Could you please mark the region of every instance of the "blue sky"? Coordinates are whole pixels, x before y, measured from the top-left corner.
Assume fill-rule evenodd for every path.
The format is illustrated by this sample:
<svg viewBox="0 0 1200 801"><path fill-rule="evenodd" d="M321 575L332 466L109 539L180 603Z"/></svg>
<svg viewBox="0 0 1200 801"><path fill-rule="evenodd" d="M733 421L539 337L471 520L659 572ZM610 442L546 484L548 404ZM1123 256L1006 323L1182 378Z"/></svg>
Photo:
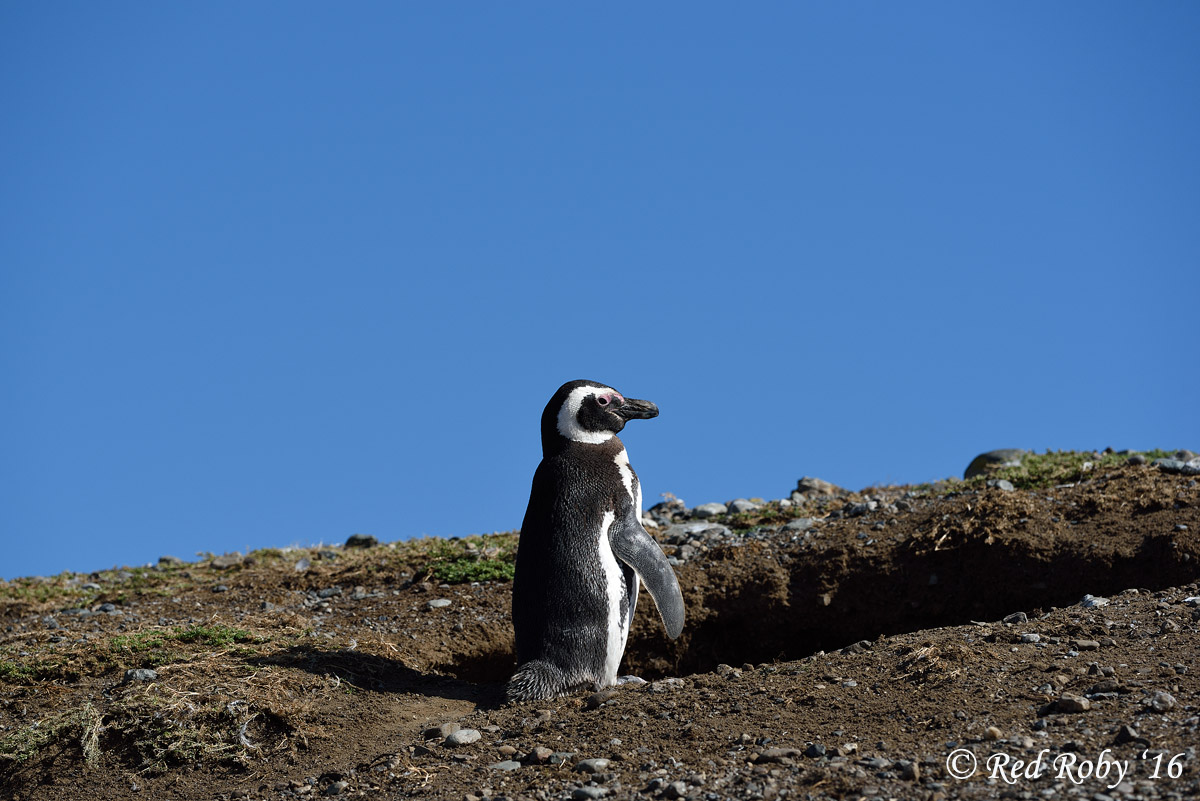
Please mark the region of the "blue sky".
<svg viewBox="0 0 1200 801"><path fill-rule="evenodd" d="M213 551L341 541L356 531L391 540L518 528L539 457L539 412L562 381L589 377L660 405L659 419L631 423L624 436L650 505L668 490L692 504L744 496L785 497L804 474L853 488L958 475L975 454L988 449L1200 448L1196 310L1200 295L1200 9L1196 3L713 3L61 3L0 6L0 413L0 577L91 570Z"/></svg>

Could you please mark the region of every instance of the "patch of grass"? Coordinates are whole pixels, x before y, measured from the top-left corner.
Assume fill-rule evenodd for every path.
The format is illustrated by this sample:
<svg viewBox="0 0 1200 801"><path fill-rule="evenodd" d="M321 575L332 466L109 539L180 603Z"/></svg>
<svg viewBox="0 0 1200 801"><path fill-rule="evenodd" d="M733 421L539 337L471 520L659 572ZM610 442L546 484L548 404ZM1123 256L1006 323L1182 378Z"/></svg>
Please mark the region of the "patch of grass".
<svg viewBox="0 0 1200 801"><path fill-rule="evenodd" d="M429 540L425 554L426 564L421 572L440 582L452 584L480 581L511 581L514 575L515 567L516 539L511 535L482 535L459 539Z"/></svg>
<svg viewBox="0 0 1200 801"><path fill-rule="evenodd" d="M139 664L148 667L155 667L183 660L187 657L179 645L198 645L214 648L224 648L240 644L264 642L265 638L258 637L248 631L219 624L206 625L195 625L185 628L179 627L169 630L154 630L115 636L110 640L110 652L139 656Z"/></svg>
<svg viewBox="0 0 1200 801"><path fill-rule="evenodd" d="M0 764L7 762L21 764L35 757L48 746L55 743L65 743L76 739L87 765L94 765L99 756L99 736L103 727L101 715L89 701L81 708L54 715L18 730L0 739Z"/></svg>
<svg viewBox="0 0 1200 801"><path fill-rule="evenodd" d="M977 488L989 479L1006 479L1017 489L1045 489L1061 484L1077 482L1094 474L1098 470L1110 468L1125 464L1131 453L1100 453L1049 450L1041 454L1030 453L1023 457L1020 466L1000 468L984 476L978 476L962 483L958 487L973 489ZM1148 461L1168 456L1168 452L1160 450L1141 452ZM1088 462L1091 466L1086 471L1084 467Z"/></svg>

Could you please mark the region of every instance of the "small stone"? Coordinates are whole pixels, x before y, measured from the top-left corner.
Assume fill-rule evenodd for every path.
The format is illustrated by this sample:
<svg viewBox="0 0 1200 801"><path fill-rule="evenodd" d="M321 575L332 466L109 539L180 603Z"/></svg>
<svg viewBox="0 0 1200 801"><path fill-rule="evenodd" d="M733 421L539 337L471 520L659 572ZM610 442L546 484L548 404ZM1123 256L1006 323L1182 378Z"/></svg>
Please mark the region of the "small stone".
<svg viewBox="0 0 1200 801"><path fill-rule="evenodd" d="M1091 704L1089 700L1083 697L1071 694L1063 694L1056 703L1056 711L1063 713L1074 713L1086 711L1090 709Z"/></svg>
<svg viewBox="0 0 1200 801"><path fill-rule="evenodd" d="M544 764L548 763L553 753L552 749L544 746L539 746L532 749L523 761L532 764Z"/></svg>
<svg viewBox="0 0 1200 801"><path fill-rule="evenodd" d="M1148 747L1151 745L1150 740L1140 735L1132 726L1126 725L1122 725L1119 729L1114 740L1114 744L1122 744L1132 742L1138 743Z"/></svg>
<svg viewBox="0 0 1200 801"><path fill-rule="evenodd" d="M1098 650L1100 647L1100 642L1093 640L1075 640L1072 644L1073 648L1079 651L1085 651Z"/></svg>
<svg viewBox="0 0 1200 801"><path fill-rule="evenodd" d="M356 534L350 536L344 544L343 548L367 548L377 546L378 542L377 538L371 535Z"/></svg>
<svg viewBox="0 0 1200 801"><path fill-rule="evenodd" d="M813 743L806 747L803 753L804 756L809 758L816 759L824 757L826 754L826 750L825 746L819 743Z"/></svg>
<svg viewBox="0 0 1200 801"><path fill-rule="evenodd" d="M664 796L669 799L681 799L687 797L688 788L685 782L681 781L675 781L667 785L663 791Z"/></svg>
<svg viewBox="0 0 1200 801"><path fill-rule="evenodd" d="M591 694L584 699L584 710L592 710L597 708L605 703L613 697L618 694L618 690L614 688L608 688Z"/></svg>
<svg viewBox="0 0 1200 801"><path fill-rule="evenodd" d="M916 782L920 780L920 768L918 762L907 760L898 760L894 766L899 769L901 778L910 781Z"/></svg>
<svg viewBox="0 0 1200 801"><path fill-rule="evenodd" d="M448 735L445 739L446 744L452 746L459 746L472 744L480 740L481 734L478 730L468 728L466 729L460 729Z"/></svg>
<svg viewBox="0 0 1200 801"><path fill-rule="evenodd" d="M1148 702L1148 706L1155 711L1160 713L1164 713L1174 708L1177 703L1176 699L1169 693L1164 691L1160 691L1155 693L1151 700Z"/></svg>
<svg viewBox="0 0 1200 801"><path fill-rule="evenodd" d="M591 758L582 760L576 763L573 770L577 772L596 773L601 772L607 769L610 763L609 759L601 758Z"/></svg>
<svg viewBox="0 0 1200 801"><path fill-rule="evenodd" d="M427 601L426 608L430 610L447 607L451 605L452 601L448 599L440 598L438 599L434 599Z"/></svg>
<svg viewBox="0 0 1200 801"><path fill-rule="evenodd" d="M1002 731L997 726L988 726L984 733L984 738L987 740L993 741L1001 739L1003 735Z"/></svg>
<svg viewBox="0 0 1200 801"><path fill-rule="evenodd" d="M505 771L513 771L518 769L522 766L520 762L513 760L506 760L499 762L487 766L491 769Z"/></svg>
<svg viewBox="0 0 1200 801"><path fill-rule="evenodd" d="M159 567L176 567L184 564L184 561L174 556L165 555L159 557L158 561ZM85 584L83 588L87 589L89 587Z"/></svg>
<svg viewBox="0 0 1200 801"><path fill-rule="evenodd" d="M794 518L782 526L781 531L792 532L801 532L814 527L814 518L808 517Z"/></svg>
<svg viewBox="0 0 1200 801"><path fill-rule="evenodd" d="M1144 454L1136 453L1128 457L1126 463L1130 465L1142 465L1146 464L1147 460Z"/></svg>
<svg viewBox="0 0 1200 801"><path fill-rule="evenodd" d="M300 558L294 565L295 572L305 572L310 568L311 564L310 560L307 558Z"/></svg>
<svg viewBox="0 0 1200 801"><path fill-rule="evenodd" d="M212 588L213 593L224 593L229 591L229 587L225 585L221 584Z"/></svg>
<svg viewBox="0 0 1200 801"><path fill-rule="evenodd" d="M1080 600L1080 605L1086 608L1094 608L1107 605L1110 601L1106 598L1087 594Z"/></svg>
<svg viewBox="0 0 1200 801"><path fill-rule="evenodd" d="M1019 466L1023 457L1028 452L1021 449L998 449L978 455L973 459L964 472L964 479L970 479L976 476L985 475L995 470L1005 467L1012 467Z"/></svg>
<svg viewBox="0 0 1200 801"><path fill-rule="evenodd" d="M726 514L728 510L724 504L714 502L700 505L691 510L691 516L702 519L706 519L714 516Z"/></svg>
<svg viewBox="0 0 1200 801"><path fill-rule="evenodd" d="M335 781L329 785L324 792L325 795L330 796L339 795L346 791L349 787L349 783L340 779L339 781Z"/></svg>
<svg viewBox="0 0 1200 801"><path fill-rule="evenodd" d="M794 748L765 748L760 751L758 757L754 761L759 764L766 763L793 764L795 758L801 756L802 752Z"/></svg>
<svg viewBox="0 0 1200 801"><path fill-rule="evenodd" d="M805 476L800 479L791 499L795 501L802 501L807 498L819 496L833 496L845 494L845 490L827 481L818 478Z"/></svg>
<svg viewBox="0 0 1200 801"><path fill-rule="evenodd" d="M998 489L1005 492L1011 492L1015 491L1015 486L1009 481L1005 479L990 479L986 481L986 487Z"/></svg>
<svg viewBox="0 0 1200 801"><path fill-rule="evenodd" d="M1010 624L1023 623L1029 621L1026 613L1022 611L1013 613L1003 618L1002 622L1006 624Z"/></svg>
<svg viewBox="0 0 1200 801"><path fill-rule="evenodd" d="M245 560L242 554L236 552L216 557L214 557L211 563L212 567L219 569L228 569L242 564Z"/></svg>
<svg viewBox="0 0 1200 801"><path fill-rule="evenodd" d="M576 801L585 801L589 799L599 799L604 797L608 792L606 788L594 786L586 786L577 788L572 791L572 798Z"/></svg>
<svg viewBox="0 0 1200 801"><path fill-rule="evenodd" d="M459 731L462 727L457 722L447 722L437 726L424 729L421 736L426 740L439 739L444 739L454 733Z"/></svg>
<svg viewBox="0 0 1200 801"><path fill-rule="evenodd" d="M1040 642L1041 638L1040 634L1036 633L1025 633L1020 635L1020 641L1023 643L1036 643Z"/></svg>
<svg viewBox="0 0 1200 801"><path fill-rule="evenodd" d="M728 510L733 513L747 513L755 511L761 508L760 504L742 498L738 498L730 502L727 506Z"/></svg>
<svg viewBox="0 0 1200 801"><path fill-rule="evenodd" d="M152 669L140 668L135 669L130 669L125 671L124 678L124 682L139 681L153 681L158 679L158 673Z"/></svg>

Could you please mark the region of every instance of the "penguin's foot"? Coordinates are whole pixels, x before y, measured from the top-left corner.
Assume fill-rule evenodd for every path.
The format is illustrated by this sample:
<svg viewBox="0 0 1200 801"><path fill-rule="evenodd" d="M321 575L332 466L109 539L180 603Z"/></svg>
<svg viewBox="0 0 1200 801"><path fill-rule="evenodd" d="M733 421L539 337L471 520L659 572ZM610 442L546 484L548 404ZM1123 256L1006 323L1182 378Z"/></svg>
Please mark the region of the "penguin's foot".
<svg viewBox="0 0 1200 801"><path fill-rule="evenodd" d="M638 685L647 684L647 681L639 677L631 675L617 677L616 681L616 685Z"/></svg>

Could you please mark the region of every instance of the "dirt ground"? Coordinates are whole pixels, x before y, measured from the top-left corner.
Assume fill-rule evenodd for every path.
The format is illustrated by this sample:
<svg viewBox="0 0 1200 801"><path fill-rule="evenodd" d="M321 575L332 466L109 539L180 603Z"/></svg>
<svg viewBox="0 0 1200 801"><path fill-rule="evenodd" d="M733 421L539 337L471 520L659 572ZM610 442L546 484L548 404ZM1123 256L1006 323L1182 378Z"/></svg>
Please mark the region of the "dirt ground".
<svg viewBox="0 0 1200 801"><path fill-rule="evenodd" d="M336 797L467 799L1049 798L1198 798L1200 567L1200 490L1195 479L1144 465L1115 464L1081 473L1076 480L1034 489L892 487L814 498L723 520L733 531L663 548L676 558L689 616L682 637L670 642L644 592L622 670L650 681L612 691L521 705L502 706L502 687L513 667L509 582L441 583L424 566L430 551L399 545L281 552L0 584L0 799L288 799ZM510 536L465 544L482 560L502 555ZM798 517L812 517L811 525L781 526Z"/></svg>

